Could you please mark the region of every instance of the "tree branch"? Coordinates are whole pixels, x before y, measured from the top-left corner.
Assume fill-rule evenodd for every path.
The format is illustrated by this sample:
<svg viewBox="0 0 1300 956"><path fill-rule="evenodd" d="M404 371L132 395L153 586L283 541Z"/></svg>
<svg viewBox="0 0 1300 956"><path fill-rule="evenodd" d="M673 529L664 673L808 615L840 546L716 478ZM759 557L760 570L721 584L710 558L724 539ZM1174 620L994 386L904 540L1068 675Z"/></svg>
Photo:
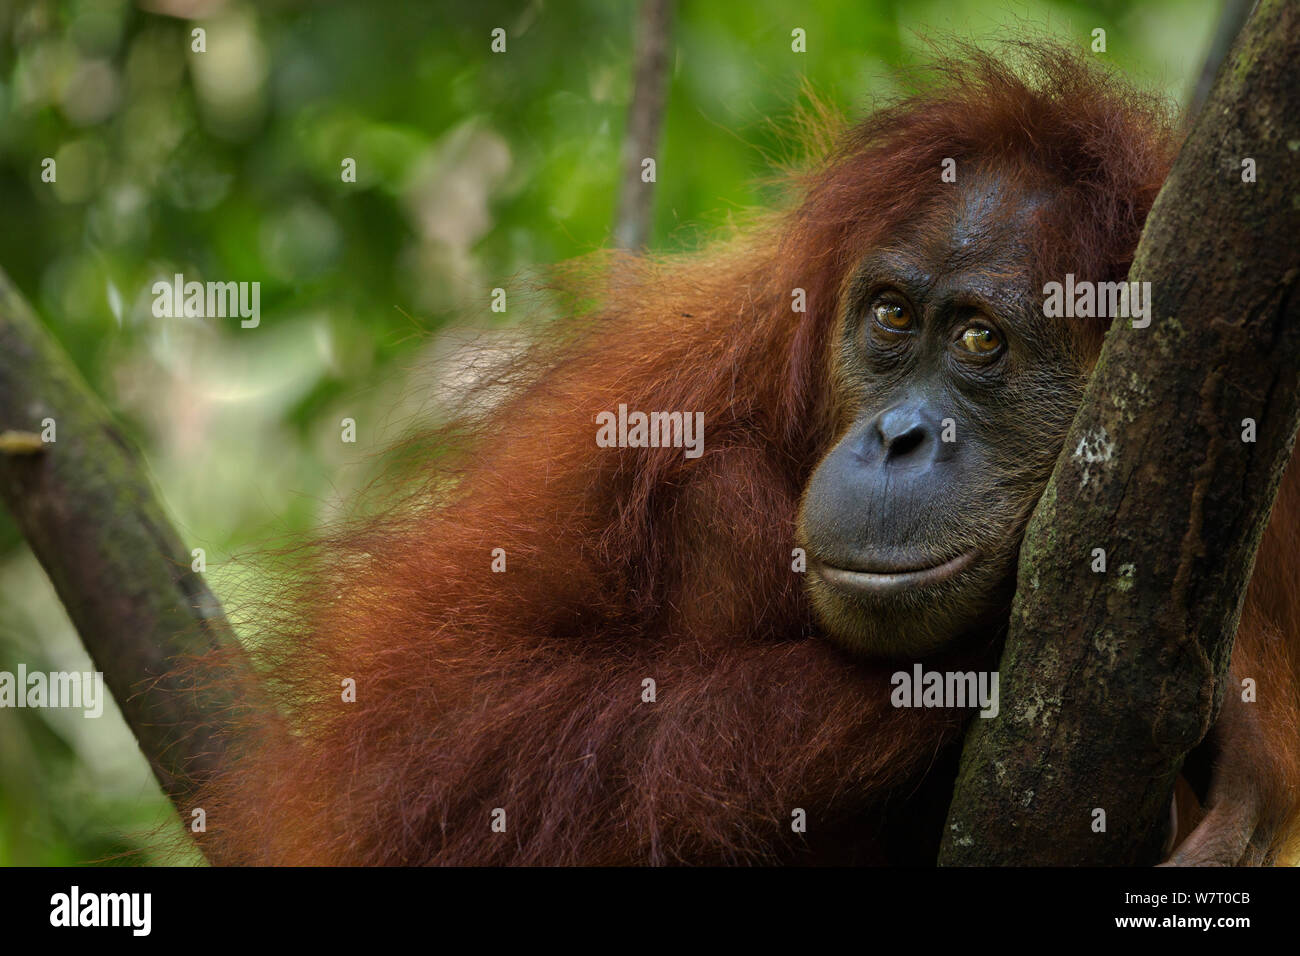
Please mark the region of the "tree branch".
<svg viewBox="0 0 1300 956"><path fill-rule="evenodd" d="M1137 330L1121 319L1112 327L1061 457L1025 536L1008 640L1001 660L1002 716L972 721L940 854L942 864L1147 864L1159 859L1173 782L1186 753L1204 737L1219 710L1236 628L1257 547L1300 422L1300 317L1294 237L1300 232L1294 191L1299 181L1300 7L1290 0L1262 0L1245 26L1150 215L1129 279L1152 282L1152 325ZM1090 571L1092 549L1106 549L1107 573ZM1256 162L1259 182L1242 182L1243 158ZM1243 419L1257 422L1257 442L1243 442ZM1094 808L1107 811L1106 832L1093 832Z"/></svg>
<svg viewBox="0 0 1300 956"><path fill-rule="evenodd" d="M4 274L0 270L0 434L0 495L48 576L159 781L185 821L189 822L195 785L222 763L232 738L222 731L240 709L255 705L240 689L239 646L214 595L191 567L191 559L159 505L138 454L117 429L110 416ZM200 667L184 663L221 649L223 664ZM53 420L55 442L40 442L44 420Z"/></svg>
<svg viewBox="0 0 1300 956"><path fill-rule="evenodd" d="M613 234L615 246L635 250L643 248L648 240L653 217L654 182L642 182L642 161L656 156L666 97L671 48L672 0L643 0L638 20L633 93L629 113L627 134L623 146L623 168L618 211Z"/></svg>

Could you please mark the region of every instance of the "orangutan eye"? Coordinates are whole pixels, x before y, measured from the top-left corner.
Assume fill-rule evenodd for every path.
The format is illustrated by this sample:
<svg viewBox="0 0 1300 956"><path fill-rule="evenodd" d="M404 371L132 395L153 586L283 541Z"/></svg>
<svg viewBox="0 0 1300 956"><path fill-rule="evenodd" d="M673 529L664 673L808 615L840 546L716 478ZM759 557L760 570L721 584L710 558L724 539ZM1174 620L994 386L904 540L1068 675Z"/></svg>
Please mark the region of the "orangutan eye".
<svg viewBox="0 0 1300 956"><path fill-rule="evenodd" d="M962 332L959 339L961 348L966 352L976 356L985 357L991 356L999 351L1003 345L1002 337L993 329L983 324L976 324L967 327Z"/></svg>
<svg viewBox="0 0 1300 956"><path fill-rule="evenodd" d="M913 324L912 315L906 306L896 301L882 299L874 302L871 309L876 325L888 332L897 334L911 331Z"/></svg>

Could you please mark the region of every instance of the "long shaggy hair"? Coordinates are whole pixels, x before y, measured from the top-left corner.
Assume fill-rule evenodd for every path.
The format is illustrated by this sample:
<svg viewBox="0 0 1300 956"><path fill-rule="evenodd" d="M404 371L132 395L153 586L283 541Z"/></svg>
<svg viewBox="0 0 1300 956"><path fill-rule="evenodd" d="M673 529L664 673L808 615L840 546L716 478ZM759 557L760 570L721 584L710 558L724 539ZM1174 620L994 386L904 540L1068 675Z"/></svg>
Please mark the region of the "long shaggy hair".
<svg viewBox="0 0 1300 956"><path fill-rule="evenodd" d="M890 664L851 659L819 637L791 561L798 499L814 465L837 436L832 334L846 277L860 257L945 195L938 178L943 159L992 168L1049 192L1040 216L1039 272L1104 282L1123 278L1175 147L1172 122L1161 108L1062 48L1022 47L1015 58L966 50L926 72L912 93L847 129L822 110L806 120L807 140L835 145L789 177L791 203L694 255L650 257L608 255L555 269L552 283L571 315L544 328L544 341L490 376L494 398L427 441L422 476L405 479L399 502L291 554L292 575L275 579L248 646L278 712L239 728L241 758L205 787L206 849L215 859L242 863L451 864L727 863L837 858L882 862L877 823L959 739L965 715L890 706ZM619 407L704 412L708 436L701 458L673 448L598 448L594 415ZM1294 543L1285 572L1246 613L1242 630L1298 632ZM1095 356L1102 330L1079 322L1061 331ZM1270 635L1268 675L1295 671ZM1294 733L1273 758L1294 773ZM818 823L804 836L789 826L796 808ZM792 289L805 290L807 312L792 312ZM505 573L491 571L494 548L505 552ZM355 680L356 702L342 701L344 680ZM505 833L492 829L495 810L504 810ZM1292 503L1278 505L1293 534Z"/></svg>

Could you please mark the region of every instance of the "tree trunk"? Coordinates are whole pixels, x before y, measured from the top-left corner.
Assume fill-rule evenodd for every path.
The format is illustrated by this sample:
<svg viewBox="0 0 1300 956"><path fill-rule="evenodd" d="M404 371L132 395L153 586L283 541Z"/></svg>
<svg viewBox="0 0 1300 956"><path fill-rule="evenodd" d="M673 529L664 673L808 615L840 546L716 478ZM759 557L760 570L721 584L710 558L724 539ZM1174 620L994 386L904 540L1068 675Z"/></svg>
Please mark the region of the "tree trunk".
<svg viewBox="0 0 1300 956"><path fill-rule="evenodd" d="M1164 838L1172 785L1186 753L1203 738L1218 713L1239 615L1259 542L1300 421L1300 309L1296 294L1300 195L1300 81L1300 5L1292 0L1262 0L1234 47L1150 215L1129 279L1152 282L1151 326L1133 329L1126 318L1112 326L1063 452L1025 536L1008 638L1001 662L1001 717L972 722L939 857L941 864L1147 864L1157 861ZM1106 573L1091 571L1096 548L1106 550ZM1259 181L1242 181L1246 159L1253 160ZM1095 810L1105 810L1105 832L1094 832ZM1243 440L1247 418L1255 422L1256 441Z"/></svg>

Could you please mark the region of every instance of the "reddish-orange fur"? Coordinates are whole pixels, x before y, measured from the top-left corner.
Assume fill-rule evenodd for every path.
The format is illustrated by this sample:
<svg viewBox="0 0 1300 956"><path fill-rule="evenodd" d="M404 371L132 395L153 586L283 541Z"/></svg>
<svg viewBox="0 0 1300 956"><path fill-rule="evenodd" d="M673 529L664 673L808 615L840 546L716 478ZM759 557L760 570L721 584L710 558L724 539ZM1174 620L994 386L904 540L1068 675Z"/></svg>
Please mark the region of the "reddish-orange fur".
<svg viewBox="0 0 1300 956"><path fill-rule="evenodd" d="M788 213L766 217L736 239L691 257L605 260L582 318L548 331L558 342L511 367L523 376L507 400L442 438L421 491L385 515L323 542L296 591L280 598L258 649L294 734L254 727L247 757L206 792L210 846L219 858L254 863L583 864L883 859L877 832L888 800L907 796L960 733L966 714L891 707L889 677L897 664L854 660L819 637L791 563L798 496L837 427L830 344L843 280L863 253L945 196L940 161L987 166L1049 191L1037 277L1122 278L1174 148L1160 111L1061 51L1030 52L1031 84L984 56L938 71L923 91L847 133L830 156L795 183L801 197ZM1272 806L1285 813L1295 804L1297 702L1295 662L1288 649L1297 633L1297 474L1292 470L1261 553L1234 660L1240 673L1255 676L1276 747L1261 756L1282 788ZM622 402L635 409L703 411L707 425L704 457L691 461L678 449L599 449L593 416ZM1100 331L1078 323L1066 331L1095 353ZM816 822L807 838L790 830L794 807ZM791 289L806 289L808 312L791 312ZM356 679L357 703L340 702L341 680ZM507 573L489 572L492 549L506 551ZM506 809L507 833L491 832L492 809ZM655 679L658 702L642 703L642 679ZM961 658L989 660L986 645Z"/></svg>

